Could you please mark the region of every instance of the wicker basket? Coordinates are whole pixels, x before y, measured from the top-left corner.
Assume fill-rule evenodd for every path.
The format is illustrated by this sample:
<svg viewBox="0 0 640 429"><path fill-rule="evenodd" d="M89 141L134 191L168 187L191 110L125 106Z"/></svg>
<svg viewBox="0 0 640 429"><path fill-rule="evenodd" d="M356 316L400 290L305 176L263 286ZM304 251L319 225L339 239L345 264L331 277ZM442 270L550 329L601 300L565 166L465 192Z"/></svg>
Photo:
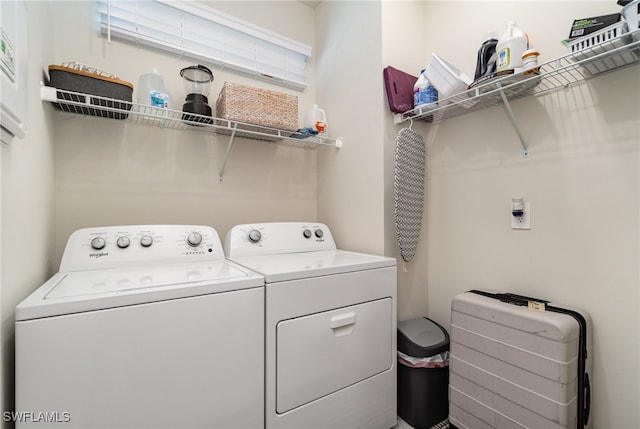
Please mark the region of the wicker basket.
<svg viewBox="0 0 640 429"><path fill-rule="evenodd" d="M240 136L268 140L278 140L278 134L288 136L288 133L279 133L279 129L294 132L298 129L298 98L295 96L277 92L233 83L225 82L216 102L216 117L254 125L255 127L243 124L238 124L238 130L249 130L266 134L275 134L276 137L236 134ZM225 130L222 134L229 134Z"/></svg>

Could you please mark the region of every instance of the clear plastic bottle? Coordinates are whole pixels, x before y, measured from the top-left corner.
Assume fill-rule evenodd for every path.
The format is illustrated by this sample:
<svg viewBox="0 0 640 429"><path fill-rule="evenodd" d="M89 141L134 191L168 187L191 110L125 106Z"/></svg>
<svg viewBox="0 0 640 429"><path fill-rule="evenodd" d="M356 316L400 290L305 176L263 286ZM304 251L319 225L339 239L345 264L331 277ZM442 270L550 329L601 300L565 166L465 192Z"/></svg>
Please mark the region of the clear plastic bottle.
<svg viewBox="0 0 640 429"><path fill-rule="evenodd" d="M516 21L508 21L505 32L500 38L496 47L496 72L512 69L516 73L522 70L522 61L521 56L529 48L528 39L526 35L516 27Z"/></svg>
<svg viewBox="0 0 640 429"><path fill-rule="evenodd" d="M137 88L137 100L138 104L156 107L169 107L169 97L166 91L164 79L157 69L155 68L149 73L147 73L140 76Z"/></svg>
<svg viewBox="0 0 640 429"><path fill-rule="evenodd" d="M422 69L419 77L416 82L414 86L414 94L413 98L414 104L414 109L438 102L438 93L435 87L431 85L427 78L425 74L425 69Z"/></svg>

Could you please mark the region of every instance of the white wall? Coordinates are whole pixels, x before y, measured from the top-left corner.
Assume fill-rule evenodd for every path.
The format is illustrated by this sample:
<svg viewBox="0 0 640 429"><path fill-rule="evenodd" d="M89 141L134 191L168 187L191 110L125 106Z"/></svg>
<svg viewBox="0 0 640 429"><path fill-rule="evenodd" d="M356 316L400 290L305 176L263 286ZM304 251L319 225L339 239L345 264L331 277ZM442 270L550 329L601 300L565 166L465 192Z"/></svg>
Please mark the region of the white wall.
<svg viewBox="0 0 640 429"><path fill-rule="evenodd" d="M338 151L319 151L318 193L319 220L328 224L335 236L339 247L353 250L380 254L384 253L384 160L381 142L383 113L379 107L383 94L383 88L380 84L381 68L381 12L379 2L324 2L316 8L317 42L319 57L316 64L318 103L326 109L329 132L333 135L344 137L344 147Z"/></svg>
<svg viewBox="0 0 640 429"><path fill-rule="evenodd" d="M385 254L396 258L398 262L398 320L406 320L427 315L427 241L426 222L424 216L420 235L421 237L413 260L405 263L400 255L397 239L394 215L394 203L393 186L397 132L410 124L395 125L389 107L381 71L379 77L379 84L383 89L383 98L380 102L384 115L384 133L383 137L384 153L385 197L385 220L384 224ZM415 76L419 75L421 69L425 67L421 48L423 39L420 35L425 24L426 9L427 3L415 1L395 2L382 2L382 68L392 66ZM425 208L429 202L425 175ZM416 123L412 129L424 132L425 128Z"/></svg>
<svg viewBox="0 0 640 429"><path fill-rule="evenodd" d="M5 355L5 346L3 340L5 334L3 329L0 329L0 407L5 410L5 398L9 392L5 392L5 366L8 365ZM0 321L3 320L3 313L4 313L2 305L2 283L2 247L0 244ZM2 176L1 172L2 158L2 150L0 150L0 201L2 201ZM0 207L0 243L2 243L2 211Z"/></svg>
<svg viewBox="0 0 640 429"><path fill-rule="evenodd" d="M6 392L5 383L5 368L10 365L5 357L5 346L3 340L5 333L3 329L0 329L0 406L2 409L6 409L7 404L5 404L5 397L7 397L9 392ZM0 246L0 320L3 320L4 311L2 307L2 266L2 246ZM0 243L2 243L2 211L0 208ZM0 171L0 201L2 201L2 175ZM0 167L2 162L2 152L0 149Z"/></svg>
<svg viewBox="0 0 640 429"><path fill-rule="evenodd" d="M56 185L56 256L60 258L66 239L73 230L83 227L112 224L188 223L213 225L222 237L232 225L247 222L317 219L317 179L316 152L246 139L236 139L226 166L222 184L218 182L219 169L228 146L228 138L193 132L176 131L93 118L70 118L56 111L55 133ZM155 67L163 74L169 88L174 108L180 110L185 96L179 70L196 62L114 40L110 45L96 32L95 1L57 2L52 16L56 27L54 63L75 60L100 68L136 85L139 76ZM314 46L314 10L297 2L259 2L204 2L215 8ZM308 65L309 87L303 92L283 88L213 66L214 80L208 102L212 107L225 80L296 95L299 100L299 122L301 126L306 111L315 101L314 57Z"/></svg>
<svg viewBox="0 0 640 429"><path fill-rule="evenodd" d="M640 90L637 65L552 94L515 101L511 104L531 149L528 159L522 158L522 148L501 106L449 120L441 125L424 128L428 147L426 233L429 316L448 327L452 297L471 288L487 288L536 296L585 309L593 319L594 348L593 365L592 416L595 428L630 429L640 427L640 338L639 299L640 222L639 199ZM427 2L423 50L426 58L434 51L472 76L475 66L475 56L486 29L501 31L506 20L515 19L547 61L565 53L559 41L567 36L572 19L617 11L615 2ZM510 199L519 194L532 204L532 230L510 230Z"/></svg>
<svg viewBox="0 0 640 429"><path fill-rule="evenodd" d="M28 293L47 279L55 268L53 259L54 201L53 145L49 116L40 99L40 84L44 70L51 60L52 47L49 4L37 2L25 2L27 14L28 38L28 130L25 139L15 138L10 145L1 144L1 220L2 224L0 289L2 324L1 331L2 411L13 410L13 394L14 308Z"/></svg>

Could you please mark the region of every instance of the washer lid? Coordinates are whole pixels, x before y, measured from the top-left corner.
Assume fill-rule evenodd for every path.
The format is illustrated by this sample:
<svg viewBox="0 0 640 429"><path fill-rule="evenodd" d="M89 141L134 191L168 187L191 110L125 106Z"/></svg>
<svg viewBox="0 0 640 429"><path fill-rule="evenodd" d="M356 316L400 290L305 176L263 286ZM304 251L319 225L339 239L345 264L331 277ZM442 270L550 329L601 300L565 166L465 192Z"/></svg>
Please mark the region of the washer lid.
<svg viewBox="0 0 640 429"><path fill-rule="evenodd" d="M266 283L270 283L345 273L387 267L396 267L396 259L386 257L339 250L325 251L307 252L271 255L239 257L231 260L265 276Z"/></svg>
<svg viewBox="0 0 640 429"><path fill-rule="evenodd" d="M226 260L218 261L111 269L58 273L16 307L16 320L23 320L118 307L123 306L223 292L264 286L263 277Z"/></svg>

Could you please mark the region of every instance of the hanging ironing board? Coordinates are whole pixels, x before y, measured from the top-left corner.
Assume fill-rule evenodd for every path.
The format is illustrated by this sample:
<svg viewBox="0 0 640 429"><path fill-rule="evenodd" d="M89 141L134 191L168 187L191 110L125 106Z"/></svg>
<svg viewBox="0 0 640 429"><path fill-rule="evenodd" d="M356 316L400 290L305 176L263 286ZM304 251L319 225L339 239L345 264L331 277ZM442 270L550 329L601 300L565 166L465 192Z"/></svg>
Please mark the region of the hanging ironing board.
<svg viewBox="0 0 640 429"><path fill-rule="evenodd" d="M425 156L425 147L423 139L419 134L408 128L403 128L398 133L396 145L394 177L394 217L398 243L403 261L410 262L415 255L420 234L422 219L424 199Z"/></svg>

